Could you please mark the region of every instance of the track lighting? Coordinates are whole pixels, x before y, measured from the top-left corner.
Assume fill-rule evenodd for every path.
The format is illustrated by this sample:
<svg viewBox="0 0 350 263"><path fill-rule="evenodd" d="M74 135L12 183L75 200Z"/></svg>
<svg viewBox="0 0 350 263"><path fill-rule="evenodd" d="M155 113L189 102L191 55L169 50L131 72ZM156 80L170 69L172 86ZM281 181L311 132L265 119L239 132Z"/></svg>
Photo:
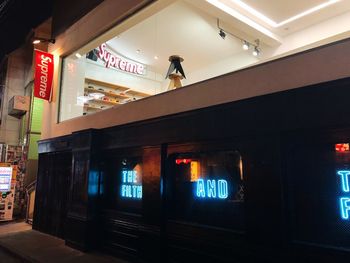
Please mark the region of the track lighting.
<svg viewBox="0 0 350 263"><path fill-rule="evenodd" d="M226 35L226 33L221 29L220 28L219 34L222 39L225 39Z"/></svg>
<svg viewBox="0 0 350 263"><path fill-rule="evenodd" d="M254 57L255 56L258 56L261 52L260 47L259 49L260 43L259 39L254 40L255 44L252 43L247 41L248 40L243 39L236 35L220 27L219 19L217 19L217 26L219 30L219 36L223 39L225 39L226 35L228 34L242 41L242 46L243 50L249 50L251 46L253 49L252 53Z"/></svg>
<svg viewBox="0 0 350 263"><path fill-rule="evenodd" d="M259 51L258 47L254 47L253 53L252 51L253 56L258 56L260 53L260 49Z"/></svg>
<svg viewBox="0 0 350 263"><path fill-rule="evenodd" d="M248 42L245 40L241 41L243 42L242 46L243 50L248 50L250 46Z"/></svg>

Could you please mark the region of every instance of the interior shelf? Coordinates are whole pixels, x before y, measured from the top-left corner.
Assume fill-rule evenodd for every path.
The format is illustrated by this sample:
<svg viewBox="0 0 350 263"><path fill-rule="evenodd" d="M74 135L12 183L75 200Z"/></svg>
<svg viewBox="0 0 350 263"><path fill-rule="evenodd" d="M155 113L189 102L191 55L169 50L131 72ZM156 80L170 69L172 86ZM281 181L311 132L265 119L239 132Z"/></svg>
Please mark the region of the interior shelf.
<svg viewBox="0 0 350 263"><path fill-rule="evenodd" d="M90 93L96 92L97 93L101 93L107 96L114 97L114 98L127 99L129 98L129 96L118 94L117 94L113 92L107 91L96 89L89 88L85 88L84 90Z"/></svg>
<svg viewBox="0 0 350 263"><path fill-rule="evenodd" d="M85 77L85 82L88 84L92 84L94 85L101 86L117 90L124 91L129 90L129 88L106 82L104 82L92 79L86 78Z"/></svg>
<svg viewBox="0 0 350 263"><path fill-rule="evenodd" d="M146 93L134 90L134 89L114 84L88 78L85 78L84 96L89 96L90 100L84 105L84 115L91 113L96 112L96 110L101 110L110 108L111 106L124 104L130 102L150 96L151 94ZM100 99L90 99L93 97L92 93L99 93L105 96Z"/></svg>

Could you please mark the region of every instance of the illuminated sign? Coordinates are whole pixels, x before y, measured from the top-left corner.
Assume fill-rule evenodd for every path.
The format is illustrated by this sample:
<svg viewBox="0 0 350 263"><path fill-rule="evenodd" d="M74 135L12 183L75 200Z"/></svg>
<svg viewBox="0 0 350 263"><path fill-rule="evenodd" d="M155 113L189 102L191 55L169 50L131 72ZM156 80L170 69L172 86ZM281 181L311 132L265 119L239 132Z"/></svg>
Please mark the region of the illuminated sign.
<svg viewBox="0 0 350 263"><path fill-rule="evenodd" d="M338 143L340 144L335 144L335 148L336 152L344 153L345 152L349 152L349 143Z"/></svg>
<svg viewBox="0 0 350 263"><path fill-rule="evenodd" d="M191 162L191 159L177 159L175 160L176 164L180 165L181 164L187 164Z"/></svg>
<svg viewBox="0 0 350 263"><path fill-rule="evenodd" d="M216 180L210 180L198 179L196 183L196 189L195 193L198 198L203 198L218 199L216 198L222 199L226 199L228 196L228 185L227 181L222 179Z"/></svg>
<svg viewBox="0 0 350 263"><path fill-rule="evenodd" d="M98 57L105 62L105 64L106 68L113 67L120 70L127 72L136 74L141 75L145 74L145 66L139 63L129 60L118 55L118 56L114 55L105 49L107 45L104 43L99 46L98 51Z"/></svg>
<svg viewBox="0 0 350 263"><path fill-rule="evenodd" d="M0 192L6 192L11 190L11 186L12 172L12 168L11 166L9 167L0 167Z"/></svg>
<svg viewBox="0 0 350 263"><path fill-rule="evenodd" d="M35 97L49 101L51 100L52 83L54 70L54 58L52 54L45 52L37 50L35 50L35 67L34 90L34 95Z"/></svg>
<svg viewBox="0 0 350 263"><path fill-rule="evenodd" d="M137 171L131 170L124 170L123 169L122 174L122 175L121 196L126 198L141 199L142 197L142 186L138 180Z"/></svg>
<svg viewBox="0 0 350 263"><path fill-rule="evenodd" d="M341 197L340 200L340 207L341 215L342 219L347 220L349 219L350 205L350 198L348 197ZM336 172L338 173L336 174L340 175L341 181L341 188L343 192L348 193L349 193L349 180L350 170L340 170Z"/></svg>

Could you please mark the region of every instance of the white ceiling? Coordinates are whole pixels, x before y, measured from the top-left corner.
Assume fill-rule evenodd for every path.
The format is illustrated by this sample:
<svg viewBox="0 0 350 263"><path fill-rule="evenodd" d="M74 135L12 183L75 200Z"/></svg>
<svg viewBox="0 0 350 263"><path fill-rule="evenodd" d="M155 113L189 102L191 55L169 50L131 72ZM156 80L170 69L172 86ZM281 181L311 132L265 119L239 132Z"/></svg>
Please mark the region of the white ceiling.
<svg viewBox="0 0 350 263"><path fill-rule="evenodd" d="M274 56L288 54L329 42L350 36L350 23L338 23L350 17L350 0L343 0L277 28L273 28L256 16L235 3L236 0L183 0L174 2L162 10L107 42L109 46L122 55L145 64L160 74L164 75L169 65L168 57L172 55L181 55L184 59L183 65L185 72L192 72L219 61L239 54L243 66L245 57L251 61L251 54L242 50L240 39L228 35L224 41L218 34L217 18L219 18L221 27L237 36L253 43L255 39L259 39L263 53L261 59L270 59ZM311 8L327 2L327 0L242 0L240 1L277 23L288 19ZM158 57L157 61L154 56Z"/></svg>
<svg viewBox="0 0 350 263"><path fill-rule="evenodd" d="M228 34L224 41L219 35L219 31L216 24L216 18L194 7L183 1L177 1L163 10L116 37L106 43L117 52L129 58L151 66L158 73L165 74L169 66L168 58L172 55L179 55L184 58L183 65L185 72L191 72L241 52L241 42ZM158 60L154 59L154 55L158 57ZM140 50L139 54L136 50Z"/></svg>

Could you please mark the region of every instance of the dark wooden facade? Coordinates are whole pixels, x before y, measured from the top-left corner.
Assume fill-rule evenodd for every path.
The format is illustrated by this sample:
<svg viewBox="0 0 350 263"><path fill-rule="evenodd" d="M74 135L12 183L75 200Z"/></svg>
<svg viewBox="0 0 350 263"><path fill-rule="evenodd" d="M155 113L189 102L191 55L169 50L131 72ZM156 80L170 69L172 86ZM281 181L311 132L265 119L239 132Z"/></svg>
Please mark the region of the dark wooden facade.
<svg viewBox="0 0 350 263"><path fill-rule="evenodd" d="M39 166L34 228L64 238L67 244L84 250L99 249L112 253L138 257L153 262L345 262L350 255L350 223L339 218L338 198L339 194L335 171L339 168L348 167L350 158L335 154L334 144L350 141L350 108L348 104L350 96L350 80L349 78L282 92L145 121L99 130L84 130L68 136L41 141L39 145ZM168 159L175 153L183 153L232 150L240 151L243 160L244 180L244 227L229 229L209 224L199 224L179 219L173 214L175 204L171 201L172 169ZM115 198L118 194L115 188L115 172L117 160L126 156L130 157L137 156L143 160L143 188L142 207L120 206ZM210 215L205 215L206 219L210 223Z"/></svg>

